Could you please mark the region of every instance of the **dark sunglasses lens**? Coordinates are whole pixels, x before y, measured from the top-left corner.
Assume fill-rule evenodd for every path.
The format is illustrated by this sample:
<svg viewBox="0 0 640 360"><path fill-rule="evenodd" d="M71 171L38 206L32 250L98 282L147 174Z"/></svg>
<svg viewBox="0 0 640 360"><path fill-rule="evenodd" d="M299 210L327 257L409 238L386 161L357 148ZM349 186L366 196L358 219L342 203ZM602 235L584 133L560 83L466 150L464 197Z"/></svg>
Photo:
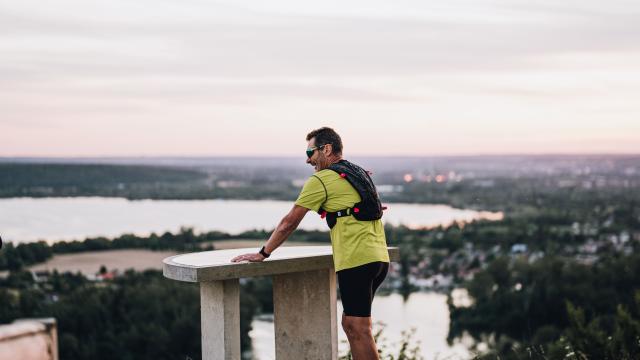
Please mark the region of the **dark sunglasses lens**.
<svg viewBox="0 0 640 360"><path fill-rule="evenodd" d="M312 150L308 150L310 149L306 150L306 154L308 158L311 158L312 157L315 150L316 149Z"/></svg>

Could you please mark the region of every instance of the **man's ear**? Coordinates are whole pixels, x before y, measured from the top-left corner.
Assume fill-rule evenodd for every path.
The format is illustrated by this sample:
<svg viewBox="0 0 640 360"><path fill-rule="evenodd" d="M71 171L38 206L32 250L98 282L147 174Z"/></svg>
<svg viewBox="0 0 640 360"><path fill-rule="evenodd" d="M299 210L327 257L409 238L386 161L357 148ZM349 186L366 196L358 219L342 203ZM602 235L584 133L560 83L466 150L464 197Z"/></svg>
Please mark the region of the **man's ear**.
<svg viewBox="0 0 640 360"><path fill-rule="evenodd" d="M326 144L323 148L323 150L325 157L328 157L333 152L332 145L333 144Z"/></svg>

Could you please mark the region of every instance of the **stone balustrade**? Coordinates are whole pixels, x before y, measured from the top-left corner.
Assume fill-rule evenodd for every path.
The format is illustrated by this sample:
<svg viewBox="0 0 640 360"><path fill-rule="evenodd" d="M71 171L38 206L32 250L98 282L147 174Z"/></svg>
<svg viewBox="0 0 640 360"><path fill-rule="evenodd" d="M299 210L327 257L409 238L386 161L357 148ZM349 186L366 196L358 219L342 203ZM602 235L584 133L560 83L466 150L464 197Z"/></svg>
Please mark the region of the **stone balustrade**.
<svg viewBox="0 0 640 360"><path fill-rule="evenodd" d="M202 354L202 360L221 360L240 359L240 333L239 278L271 276L273 280L274 323L276 359L281 360L297 360L301 359L336 360L338 355L336 279L331 246L298 246L278 248L266 261L250 263L230 263L232 257L249 252L254 249L234 249L210 251L173 256L163 260L163 272L165 277L179 281L200 283ZM390 247L389 252L392 261L397 261L399 257L398 248Z"/></svg>

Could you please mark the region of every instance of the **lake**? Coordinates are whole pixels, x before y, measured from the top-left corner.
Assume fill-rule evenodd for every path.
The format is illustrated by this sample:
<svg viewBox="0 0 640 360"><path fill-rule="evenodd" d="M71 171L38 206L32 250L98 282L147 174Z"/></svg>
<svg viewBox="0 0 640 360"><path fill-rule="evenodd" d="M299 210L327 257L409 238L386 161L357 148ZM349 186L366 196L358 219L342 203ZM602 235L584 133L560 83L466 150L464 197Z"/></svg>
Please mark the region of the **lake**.
<svg viewBox="0 0 640 360"><path fill-rule="evenodd" d="M217 230L234 234L253 229L273 229L284 215L292 208L292 202L286 201L258 200L141 200L131 201L120 198L81 197L77 198L18 198L0 199L0 235L5 241L24 242L43 240L50 242L62 240L81 240L87 237L115 237L125 233L132 233L145 236L151 233L176 232L183 226L192 227L197 231ZM476 219L501 219L502 213L484 212L454 208L444 205L391 203L385 213L382 221L391 224L404 224L411 227L426 227L449 224L454 221L462 221L466 222ZM308 230L329 230L317 214L309 212L299 227Z"/></svg>

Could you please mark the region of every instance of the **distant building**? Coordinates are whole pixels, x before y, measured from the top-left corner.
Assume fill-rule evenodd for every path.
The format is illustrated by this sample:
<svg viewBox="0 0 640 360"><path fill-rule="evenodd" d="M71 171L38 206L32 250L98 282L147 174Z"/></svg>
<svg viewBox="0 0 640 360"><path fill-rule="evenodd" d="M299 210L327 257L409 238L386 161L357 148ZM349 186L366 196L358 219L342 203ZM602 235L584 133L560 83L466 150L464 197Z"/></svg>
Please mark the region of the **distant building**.
<svg viewBox="0 0 640 360"><path fill-rule="evenodd" d="M511 253L514 254L519 254L526 253L528 248L526 244L513 244L511 248Z"/></svg>
<svg viewBox="0 0 640 360"><path fill-rule="evenodd" d="M221 180L216 183L216 187L223 188L242 188L248 186L247 182L243 181L227 180Z"/></svg>
<svg viewBox="0 0 640 360"><path fill-rule="evenodd" d="M536 251L529 255L528 260L528 261L530 264L535 262L543 258L544 258L544 252L540 251Z"/></svg>
<svg viewBox="0 0 640 360"><path fill-rule="evenodd" d="M50 276L50 272L47 270L41 270L39 271L31 271L31 276L32 274L33 279L36 283L40 283L47 282Z"/></svg>
<svg viewBox="0 0 640 360"><path fill-rule="evenodd" d="M416 279L412 281L413 284L421 289L443 289L450 288L453 284L453 278L454 277L440 274L435 275L430 277L426 279Z"/></svg>
<svg viewBox="0 0 640 360"><path fill-rule="evenodd" d="M580 253L590 254L594 254L598 251L599 247L598 243L592 240L588 240L585 244L581 245L578 249Z"/></svg>
<svg viewBox="0 0 640 360"><path fill-rule="evenodd" d="M401 193L403 190L403 186L399 185L381 184L383 185L377 185L376 188L378 192L378 193L382 194Z"/></svg>
<svg viewBox="0 0 640 360"><path fill-rule="evenodd" d="M116 279L115 278L119 275L119 272L116 268L115 270L107 271L103 273L98 272L94 275L89 275L85 277L89 280L99 282Z"/></svg>
<svg viewBox="0 0 640 360"><path fill-rule="evenodd" d="M495 181L493 180L476 180L471 184L476 187L489 188L494 187L495 183Z"/></svg>

